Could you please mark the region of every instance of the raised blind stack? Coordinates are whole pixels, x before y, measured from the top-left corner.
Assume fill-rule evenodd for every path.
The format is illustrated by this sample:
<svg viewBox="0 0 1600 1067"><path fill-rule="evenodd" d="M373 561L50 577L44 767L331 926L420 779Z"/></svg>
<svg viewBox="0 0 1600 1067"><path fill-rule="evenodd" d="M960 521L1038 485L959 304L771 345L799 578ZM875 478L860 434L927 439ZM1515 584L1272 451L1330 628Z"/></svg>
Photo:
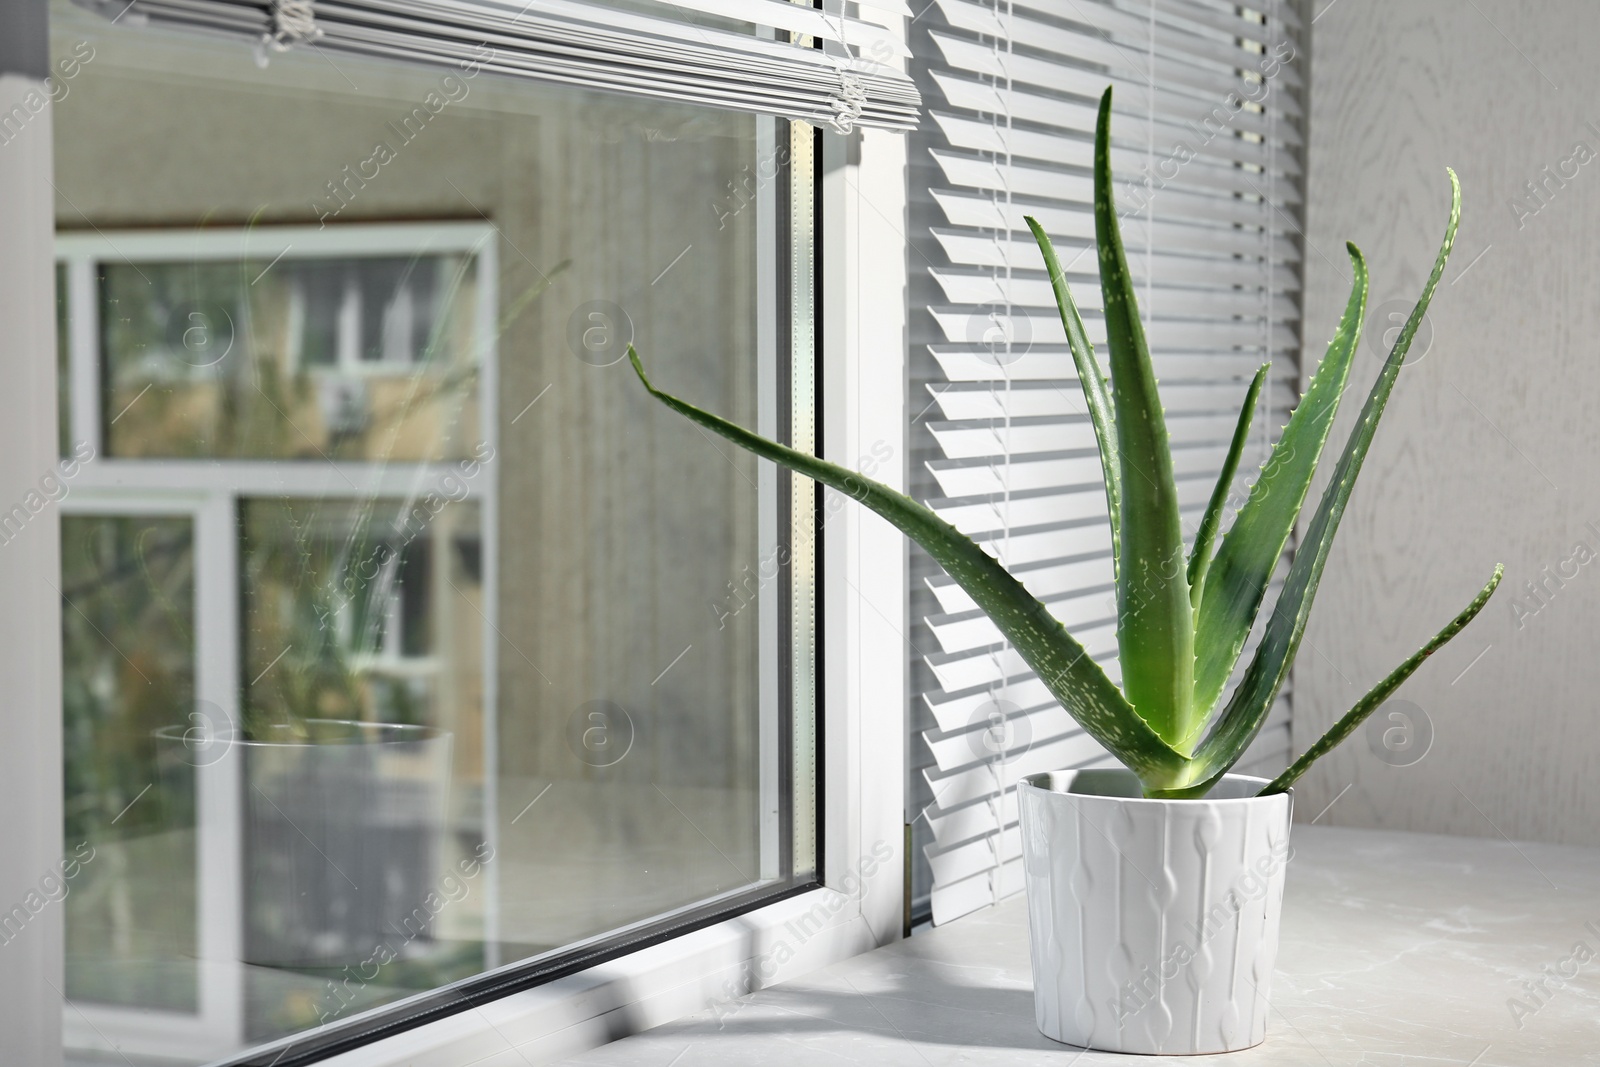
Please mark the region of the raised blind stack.
<svg viewBox="0 0 1600 1067"><path fill-rule="evenodd" d="M911 296L912 485L919 498L1001 558L1118 679L1110 540L1098 451L1041 258L1023 219L1033 214L1051 235L1104 366L1090 171L1098 95L1114 85L1113 158L1122 228L1161 385L1187 530L1191 536L1210 493L1251 374L1268 357L1274 365L1228 514L1236 510L1299 394L1306 14L1296 2L1277 0L1259 11L1207 0L1038 0L1025 4L932 0L914 25L912 69L929 115L912 141ZM920 552L913 556L914 682L909 809L922 862L914 880L918 908L943 923L1022 889L1015 782L1035 771L1110 763L1110 758L1054 701L968 597ZM1281 768L1289 754L1287 689L1254 748L1237 769Z"/></svg>
<svg viewBox="0 0 1600 1067"><path fill-rule="evenodd" d="M859 125L905 130L917 125L920 104L915 87L899 67L908 53L902 33L909 12L905 0L864 0L847 16L840 0L816 8L778 0L578 0L455 0L73 0L125 26L155 24L228 36L251 43L264 63L274 51L303 47L450 67L466 64L494 74L830 124L842 132Z"/></svg>

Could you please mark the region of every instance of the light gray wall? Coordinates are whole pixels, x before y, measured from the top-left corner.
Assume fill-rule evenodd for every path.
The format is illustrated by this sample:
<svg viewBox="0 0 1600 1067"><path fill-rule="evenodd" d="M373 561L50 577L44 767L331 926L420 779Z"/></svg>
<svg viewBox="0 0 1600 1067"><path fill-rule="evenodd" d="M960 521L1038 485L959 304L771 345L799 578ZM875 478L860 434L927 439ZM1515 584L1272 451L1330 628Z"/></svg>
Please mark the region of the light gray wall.
<svg viewBox="0 0 1600 1067"><path fill-rule="evenodd" d="M1600 562L1563 562L1600 549L1600 221L1600 7L1591 0L1406 0L1318 0L1313 36L1306 341L1308 369L1327 341L1349 289L1343 241L1354 240L1365 252L1372 274L1368 327L1332 447L1339 447L1381 362L1371 338L1387 302L1415 300L1442 235L1449 201L1445 165L1456 167L1463 186L1463 217L1454 253L1429 314L1434 338L1426 356L1403 372L1335 546L1296 670L1295 744L1300 752L1360 695L1469 601L1499 560L1506 566L1505 582L1478 621L1426 664L1397 696L1420 707L1434 729L1432 749L1413 766L1390 766L1360 734L1302 781L1296 814L1309 821L1346 789L1321 822L1600 845L1600 706ZM1538 605L1524 587L1547 567L1573 573ZM1528 198L1526 183L1545 180L1550 167L1542 203Z"/></svg>

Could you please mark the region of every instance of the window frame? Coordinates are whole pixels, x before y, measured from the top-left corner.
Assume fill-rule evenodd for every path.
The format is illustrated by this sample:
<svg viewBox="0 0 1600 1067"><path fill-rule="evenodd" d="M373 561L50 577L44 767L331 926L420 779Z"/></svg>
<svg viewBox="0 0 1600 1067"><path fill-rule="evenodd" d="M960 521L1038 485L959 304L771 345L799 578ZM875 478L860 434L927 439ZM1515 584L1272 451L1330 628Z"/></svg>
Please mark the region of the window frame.
<svg viewBox="0 0 1600 1067"><path fill-rule="evenodd" d="M127 477L160 484L179 479L177 466L155 469L154 464L188 464L182 482L220 488L263 481L250 470L268 464L287 472L298 460L252 457L195 460L163 457L107 457L102 431L119 416L103 409L103 362L100 346L100 300L93 266L100 261L232 261L247 257L270 262L268 270L292 252L295 261L458 253L475 257L479 276L478 304L474 311L478 345L480 430L485 441L496 448L491 403L496 394L496 304L497 232L490 222L407 222L403 223L349 223L328 227L305 225L218 228L214 230L91 230L60 233L55 238L56 259L65 269L69 309L69 440L93 447L96 462L85 469L81 485L110 488L123 486ZM346 475L356 475L358 487L379 492L375 479L381 479L386 469L404 468L391 479L442 474L450 462L346 462L304 470L287 493L317 482L348 482ZM354 379L405 372L411 365L390 361L363 361L347 350L357 343L341 331L339 361L329 367L308 367L313 376L333 374ZM290 355L297 363L301 356L297 337Z"/></svg>
<svg viewBox="0 0 1600 1067"><path fill-rule="evenodd" d="M903 801L906 676L906 546L897 532L830 491L817 490L821 559L817 717L819 757L828 774L818 800L820 886L645 944L605 962L319 1061L340 1067L447 1064L488 1056L549 1057L570 1054L695 1011L728 1009L736 996L895 940L902 933L905 815ZM863 129L850 136L819 133L816 361L822 454L849 464L886 445L890 458L873 473L893 486L904 486L905 197L906 147L900 134ZM48 507L0 558L0 586L13 610L0 616L0 669L16 680L13 695L30 713L0 755L0 800L34 816L0 828L0 846L13 861L0 876L0 902L16 897L60 859L60 601L38 575L59 572L59 511ZM0 316L17 325L3 358L15 387L0 395L0 499L19 498L57 458L53 222L49 107L0 156L0 283ZM43 1066L61 1063L61 908L45 908L26 949L0 952L0 1022L16 1052ZM0 101L6 108L46 89L39 57L10 71L0 55ZM27 0L0 13L0 37L43 18L44 0Z"/></svg>
<svg viewBox="0 0 1600 1067"><path fill-rule="evenodd" d="M243 883L239 837L217 830L240 823L242 811L238 760L222 760L195 771L196 832L195 866L196 902L197 1004L194 1013L66 1000L62 1036L77 1048L110 1043L104 1032L109 1029L127 1040L156 1042L203 1057L228 1035L243 1030L238 969L208 964L208 960L238 958L241 929L228 921L229 901L238 899ZM92 516L188 518L194 554L195 696L236 716L239 700L237 634L238 595L237 574L237 535L233 535L234 511L227 494L149 491L132 495L96 492L68 493L58 512L63 518ZM220 634L214 624L220 618L225 626Z"/></svg>

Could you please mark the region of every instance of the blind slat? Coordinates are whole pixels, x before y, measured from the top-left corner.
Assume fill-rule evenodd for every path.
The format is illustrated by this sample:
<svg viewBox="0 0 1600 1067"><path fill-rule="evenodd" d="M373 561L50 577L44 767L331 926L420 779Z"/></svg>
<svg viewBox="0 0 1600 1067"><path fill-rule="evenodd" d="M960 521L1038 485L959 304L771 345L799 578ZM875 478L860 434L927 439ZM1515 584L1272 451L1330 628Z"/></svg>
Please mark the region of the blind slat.
<svg viewBox="0 0 1600 1067"><path fill-rule="evenodd" d="M1161 309L1172 315L1182 317L1252 317L1267 313L1276 321L1289 321L1298 313L1297 301L1288 293L1276 290L1270 294L1235 287L1217 288L1158 286ZM1031 276L1014 273L1008 281L999 280L991 273L962 270L931 269L926 273L937 283L947 302L964 305L1003 305L1008 302L1015 306L1056 311L1051 284L1043 273ZM1081 311L1100 311L1103 305L1098 283L1077 286L1074 298Z"/></svg>
<svg viewBox="0 0 1600 1067"><path fill-rule="evenodd" d="M1000 450L1012 454L1056 451L1060 446L1060 420L1013 421L999 447L995 445L1001 431L988 426L977 428L958 423L931 422L928 427L946 455L954 459L996 455ZM1173 444L1226 441L1237 420L1232 415L1178 415L1167 419L1167 428Z"/></svg>
<svg viewBox="0 0 1600 1067"><path fill-rule="evenodd" d="M1095 66L1117 75L1216 97L1220 101L1232 93L1253 93L1255 84L1241 73L1242 69L1257 72L1261 55L1241 50L1231 55L1232 63L1220 56L1198 54L1211 49L1204 41L1190 35L1178 36L1158 24L1153 58L1140 31L1128 29L1114 8L1084 3L1072 13L1081 18L1107 17L1108 23L1093 30L1081 30L1012 12L1008 14L969 0L934 0L950 26L976 34L1007 39L1030 51L1049 53L1065 65ZM1300 72L1285 64L1277 75L1292 89L1300 87ZM1197 60L1213 60L1204 65Z"/></svg>
<svg viewBox="0 0 1600 1067"><path fill-rule="evenodd" d="M1022 163L1007 164L951 150L935 149L929 153L939 166L948 185L1009 196L1092 204L1092 181L1088 175L1047 169ZM1269 207L1259 196L1261 188L1248 172L1241 172L1238 195L1216 195L1170 183L1161 187L1153 202L1164 212L1212 224L1229 223L1297 232L1302 223L1298 216L1299 192L1276 187ZM1119 183L1114 192L1121 212L1144 211L1143 183ZM1130 190L1139 193L1139 200L1129 201Z"/></svg>
<svg viewBox="0 0 1600 1067"><path fill-rule="evenodd" d="M1026 358L1002 366L990 355L977 353L969 345L959 348L935 344L924 345L927 353L933 357L942 375L950 381L1041 380L1076 381L1076 370L1065 344L1053 351L1037 342L1029 351ZM1260 354L1206 353L1202 355L1179 353L1154 353L1153 358L1158 380L1192 379L1209 373L1230 378L1253 376L1263 360Z"/></svg>
<svg viewBox="0 0 1600 1067"><path fill-rule="evenodd" d="M1130 275L1141 290L1151 279L1159 279L1163 284L1251 286L1266 282L1269 272L1263 263L1234 259L1204 259L1197 257L1157 253L1149 256L1130 257ZM940 228L931 230L949 261L960 265L1033 270L1039 261L1039 249L1030 236L1012 231L1009 237L998 239L993 235L967 230ZM1096 260L1087 250L1073 263L1079 249L1074 249L1071 242L1064 242L1059 250L1065 274L1069 281L1081 271L1091 270Z"/></svg>
<svg viewBox="0 0 1600 1067"><path fill-rule="evenodd" d="M1296 326L1263 319L1204 320L1163 317L1163 292L1147 303L1156 313L1146 319L1145 332L1150 344L1165 347L1181 347L1189 350L1259 348L1266 343L1275 348L1293 347L1299 337ZM995 359L1025 358L1026 349L1035 342L1066 345L1066 335L1058 313L1052 309L1013 306L1005 317L1005 327L996 326L987 312L975 316L970 310L935 307L927 309L942 330L945 341L983 345L985 333L996 333L996 345L1005 330L1026 340L1026 346L1008 353L997 351ZM1082 312L1085 333L1097 350L1105 345L1105 325L1101 314Z"/></svg>
<svg viewBox="0 0 1600 1067"><path fill-rule="evenodd" d="M1271 256L1275 267L1284 268L1300 260L1300 244L1291 232L1264 226L1248 229L1238 226L1197 225L1192 221L1157 214L1152 221L1142 213L1125 218L1123 228L1124 241L1129 248L1142 249L1147 241L1167 251L1214 258ZM1092 205L1086 202L1070 205L996 202L994 198L965 192L935 191L931 194L950 224L961 227L1029 232L1024 217L1034 217L1057 244L1085 247L1093 238ZM1092 271L1092 261L1084 266ZM1257 223L1264 221L1258 212Z"/></svg>
<svg viewBox="0 0 1600 1067"><path fill-rule="evenodd" d="M976 461L931 460L925 465L936 479L943 498L958 499L1002 493L1009 487L1014 492L1065 486L1103 486L1098 449L1090 438L1078 454L1067 456L1052 454L1028 457L1013 457L1002 469L988 456ZM1227 446L1220 444L1172 449L1173 468L1178 477L1211 476L1221 468ZM1240 468L1253 469L1252 452L1247 451Z"/></svg>
<svg viewBox="0 0 1600 1067"><path fill-rule="evenodd" d="M1088 171L1093 166L1093 142L1085 137L1069 138L1054 132L999 126L988 120L955 115L943 110L929 112L953 147L1027 158L1051 164L1077 167ZM1185 186L1225 194L1236 192L1240 184L1235 164L1224 160L1214 161L1198 155L1175 171L1172 180ZM1154 161L1146 151L1113 143L1111 154L1114 169L1118 175L1135 175ZM1299 165L1281 159L1276 166L1282 171L1296 172ZM1256 180L1265 184L1263 175ZM1142 186L1142 180L1133 183Z"/></svg>
<svg viewBox="0 0 1600 1067"><path fill-rule="evenodd" d="M1158 83L1153 92L1147 79L1122 77L1116 73L1074 68L1047 59L1016 53L1001 55L989 43L974 41L935 31L928 36L953 71L995 79L1012 87L1029 86L1052 93L1071 93L1091 101L1096 99L1108 84L1114 87L1114 112L1143 122L1152 111L1174 123L1197 122L1218 105L1231 112L1232 107L1222 97L1201 99L1187 93L1179 94ZM1231 128L1261 137L1275 135L1257 111L1241 109L1231 119ZM1294 101L1286 101L1280 110L1281 119L1298 121L1302 116ZM1297 145L1302 133L1282 120L1274 124L1290 126ZM930 85L942 84L930 74ZM985 106L974 110L993 110Z"/></svg>
<svg viewBox="0 0 1600 1067"><path fill-rule="evenodd" d="M1272 161L1272 146L1260 140L1216 136L1225 125L1242 128L1256 123L1240 122L1230 107L1180 122L1161 114L1152 119L1148 112L1128 111L1120 106L1113 109L1119 132L1117 143L1142 149L1153 139L1164 157L1181 145L1200 156L1263 167ZM1092 134L1098 106L1088 100L1072 100L1022 87L993 78L984 79L935 73L932 80L948 105L962 110L1008 117L1013 120ZM1299 146L1298 131L1280 139L1282 145Z"/></svg>
<svg viewBox="0 0 1600 1067"><path fill-rule="evenodd" d="M933 509L942 518L970 536L988 535L1003 529L1044 525L1054 521L1086 519L1105 515L1104 494L1094 486L1073 491L1043 492L1030 496L1007 495L980 502L957 504L941 504ZM1208 500L1213 485L1206 478L1179 480L1178 490L1181 503L1199 508ZM1025 581L1035 595L1042 596L1044 592ZM1109 580L1109 558L1105 574Z"/></svg>
<svg viewBox="0 0 1600 1067"><path fill-rule="evenodd" d="M1082 445L1094 448L1095 442L1081 393L1074 382L1069 388L1050 386L1017 386L1007 390L963 385L931 391L945 421L987 420L1029 417L1072 416L1081 417ZM1241 380L1183 386L1169 386L1162 389L1163 407L1168 414L1225 413L1231 419L1242 403L1249 384ZM1266 403L1278 409L1293 406L1293 391L1284 383L1274 383L1267 388Z"/></svg>

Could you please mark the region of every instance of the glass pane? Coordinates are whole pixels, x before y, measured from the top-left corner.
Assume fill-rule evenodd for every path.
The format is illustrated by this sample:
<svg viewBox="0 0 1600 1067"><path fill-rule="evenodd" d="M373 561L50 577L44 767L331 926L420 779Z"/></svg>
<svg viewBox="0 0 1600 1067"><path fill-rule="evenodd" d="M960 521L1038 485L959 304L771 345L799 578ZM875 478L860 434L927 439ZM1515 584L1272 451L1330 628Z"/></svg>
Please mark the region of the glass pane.
<svg viewBox="0 0 1600 1067"><path fill-rule="evenodd" d="M65 0L51 0L54 47L63 58L93 40L54 116L59 257L74 286L64 351L80 403L100 404L79 432L107 458L85 465L63 507L76 513L191 508L190 627L136 635L191 665L191 689L100 746L159 771L161 834L188 834L187 859L158 868L188 940L134 941L125 972L161 989L158 1016L109 1012L95 953L121 919L69 916L69 1045L83 1054L112 1040L140 1063L212 1063L279 1038L313 1042L416 994L474 983L485 973L696 908L739 908L809 878L814 867L811 636L812 554L786 531L817 525L788 505L789 481L649 399L622 356L635 343L663 386L773 435L791 421L786 381L809 382L809 369L786 366L787 276L807 277L813 247L792 247L787 164L811 133L745 115L291 48L259 68L249 46L105 20ZM136 870L106 864L100 877L131 900L146 892ZM92 807L116 815L123 793L96 783ZM102 594L130 613L138 597L125 582ZM68 763L98 752L69 733ZM188 987L163 976L188 967Z"/></svg>
<svg viewBox="0 0 1600 1067"><path fill-rule="evenodd" d="M190 725L195 705L194 538L189 518L69 516L62 519L62 541L66 853L83 861L66 900L66 994L76 1001L191 1012L197 1008L196 853L194 767L157 735L165 727Z"/></svg>
<svg viewBox="0 0 1600 1067"><path fill-rule="evenodd" d="M405 460L461 459L479 435L475 259L468 255L418 254L410 256L306 261L281 259L101 262L98 269L109 454L114 457Z"/></svg>

